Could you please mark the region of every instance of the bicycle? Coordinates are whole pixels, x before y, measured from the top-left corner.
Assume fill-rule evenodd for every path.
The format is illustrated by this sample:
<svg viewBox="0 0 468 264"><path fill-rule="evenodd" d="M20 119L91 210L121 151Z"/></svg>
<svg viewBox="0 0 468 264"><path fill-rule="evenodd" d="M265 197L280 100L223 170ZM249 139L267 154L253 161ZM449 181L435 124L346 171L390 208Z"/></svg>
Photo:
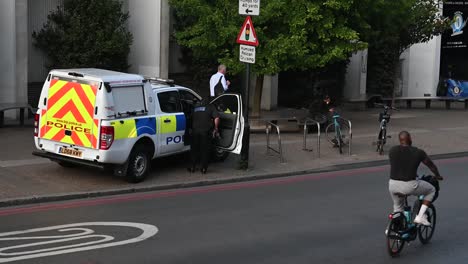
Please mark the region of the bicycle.
<svg viewBox="0 0 468 264"><path fill-rule="evenodd" d="M436 195L426 212L427 219L431 224L431 226L418 225L413 222L415 217L418 213L422 203L423 196L419 196L414 203L412 208L408 204L408 195L400 195L405 199L404 204L404 211L393 213L389 215L389 222L385 231L387 242L387 249L391 257L397 257L402 250L405 244L415 240L418 238L423 245L429 243L434 233L436 225L436 209L433 203L436 199L438 195L438 185L436 188ZM428 178L436 179L432 176L424 176L419 179L428 181L433 184Z"/></svg>
<svg viewBox="0 0 468 264"><path fill-rule="evenodd" d="M391 138L391 136L387 136L387 126L390 121L390 116L392 116L388 113L390 109L398 111L398 109L383 104L377 103L375 103L375 106L381 106L384 108L383 112L379 113L380 130L379 133L377 141L377 149L376 151L381 155L383 155L384 151L384 145L386 144L386 140L387 138Z"/></svg>
<svg viewBox="0 0 468 264"><path fill-rule="evenodd" d="M335 111L331 111L332 115L333 122L329 124L326 128L325 132L326 134L327 140L339 149L339 153L342 154L343 152L342 150L343 146L348 144L350 140L346 138L346 135L350 133L349 132L350 128L348 123Z"/></svg>

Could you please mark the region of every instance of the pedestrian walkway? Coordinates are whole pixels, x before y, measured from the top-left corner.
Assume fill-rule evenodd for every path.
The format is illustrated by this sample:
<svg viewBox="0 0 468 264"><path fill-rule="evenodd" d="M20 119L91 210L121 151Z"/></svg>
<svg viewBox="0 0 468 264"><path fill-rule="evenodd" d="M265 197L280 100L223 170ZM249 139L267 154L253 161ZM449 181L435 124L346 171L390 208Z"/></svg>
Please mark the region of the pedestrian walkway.
<svg viewBox="0 0 468 264"><path fill-rule="evenodd" d="M300 132L290 133L281 133L285 163L281 163L278 155L272 152L267 154L265 134L251 134L250 166L246 171L237 169L239 156L231 154L225 162L212 164L207 174L195 173L189 174L186 169L188 162L188 155L181 155L154 161L151 174L145 182L137 184L129 184L107 172L86 168L63 168L47 160L33 157L30 153L34 150L32 127L8 127L0 129L0 200L59 195L74 193L84 193L105 192L111 190L130 190L175 184L184 184L233 178L238 179L244 177L260 177L268 175L290 174L332 168L339 165L388 159L387 157L378 155L373 145L378 131L378 109L364 112L344 112L343 117L350 119L353 125L353 136L352 155L340 155L337 149L332 148L323 134L321 142L321 154L319 159L317 152L315 134L310 134L309 145L314 151L303 151L303 136ZM468 123L467 112L460 110L403 110L394 114L389 125L389 134L394 137L389 140L387 148L397 143L396 134L402 130L409 130L413 135L414 145L424 149L431 155L468 151ZM272 145L277 144L272 135Z"/></svg>

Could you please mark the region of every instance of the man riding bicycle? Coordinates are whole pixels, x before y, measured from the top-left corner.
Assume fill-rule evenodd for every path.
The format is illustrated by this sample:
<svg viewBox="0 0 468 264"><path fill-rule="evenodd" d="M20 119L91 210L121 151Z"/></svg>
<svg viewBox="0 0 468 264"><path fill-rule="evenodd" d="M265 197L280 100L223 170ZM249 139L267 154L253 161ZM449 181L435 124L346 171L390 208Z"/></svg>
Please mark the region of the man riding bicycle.
<svg viewBox="0 0 468 264"><path fill-rule="evenodd" d="M402 212L404 209L404 196L410 195L414 195L418 196L423 195L424 197L420 210L414 221L414 223L430 226L431 224L427 219L425 212L433 200L436 191L434 186L428 182L417 179L417 171L421 162L425 164L434 174L437 180L443 180L436 166L423 150L417 148L412 146L412 142L411 135L406 131L399 132L399 139L400 145L392 147L389 152L389 156L391 168L389 184L389 189L394 205L394 212Z"/></svg>

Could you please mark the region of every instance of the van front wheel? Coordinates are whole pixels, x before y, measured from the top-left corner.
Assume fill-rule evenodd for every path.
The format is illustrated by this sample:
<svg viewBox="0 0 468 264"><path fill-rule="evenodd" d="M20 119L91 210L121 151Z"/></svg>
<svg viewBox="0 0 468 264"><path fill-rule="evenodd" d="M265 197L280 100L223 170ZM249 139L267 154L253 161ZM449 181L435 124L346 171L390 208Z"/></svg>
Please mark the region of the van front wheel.
<svg viewBox="0 0 468 264"><path fill-rule="evenodd" d="M150 169L151 159L150 154L142 145L137 145L132 151L129 158L127 171L126 178L128 182L134 183L138 183L143 181L146 177Z"/></svg>

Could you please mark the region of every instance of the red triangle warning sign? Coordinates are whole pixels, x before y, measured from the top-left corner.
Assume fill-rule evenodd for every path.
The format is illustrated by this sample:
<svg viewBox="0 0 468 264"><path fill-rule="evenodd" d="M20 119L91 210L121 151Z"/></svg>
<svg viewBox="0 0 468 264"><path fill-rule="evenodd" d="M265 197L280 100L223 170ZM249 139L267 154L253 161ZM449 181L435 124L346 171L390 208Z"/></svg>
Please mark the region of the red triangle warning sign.
<svg viewBox="0 0 468 264"><path fill-rule="evenodd" d="M247 16L237 38L237 43L247 45L254 46L258 46L259 44L255 30L250 16Z"/></svg>

